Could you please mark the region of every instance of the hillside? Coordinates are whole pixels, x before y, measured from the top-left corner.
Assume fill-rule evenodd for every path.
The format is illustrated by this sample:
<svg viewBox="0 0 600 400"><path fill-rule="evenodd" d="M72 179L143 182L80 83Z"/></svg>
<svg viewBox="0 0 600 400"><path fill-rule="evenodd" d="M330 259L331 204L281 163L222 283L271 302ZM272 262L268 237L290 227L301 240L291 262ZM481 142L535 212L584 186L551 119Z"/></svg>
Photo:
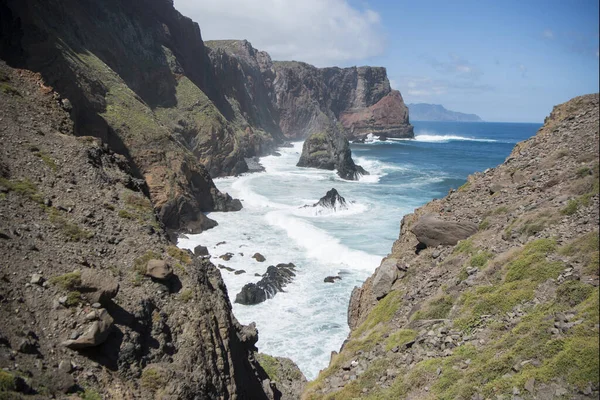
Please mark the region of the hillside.
<svg viewBox="0 0 600 400"><path fill-rule="evenodd" d="M517 145L502 165L471 176L465 184L442 199L432 201L402 219L399 236L390 253L371 277L353 292L347 317L352 331L339 354L333 354L330 366L309 386L303 398L347 399L352 398L379 399L404 398L410 399L567 398L598 398L599 377L599 264L598 255L599 197L598 193L599 95L579 97L555 107L536 136Z"/></svg>
<svg viewBox="0 0 600 400"><path fill-rule="evenodd" d="M410 111L410 118L414 121L445 121L468 122L481 122L482 120L477 114L469 114L448 110L441 105L422 103L418 103L416 104L408 104L407 106Z"/></svg>

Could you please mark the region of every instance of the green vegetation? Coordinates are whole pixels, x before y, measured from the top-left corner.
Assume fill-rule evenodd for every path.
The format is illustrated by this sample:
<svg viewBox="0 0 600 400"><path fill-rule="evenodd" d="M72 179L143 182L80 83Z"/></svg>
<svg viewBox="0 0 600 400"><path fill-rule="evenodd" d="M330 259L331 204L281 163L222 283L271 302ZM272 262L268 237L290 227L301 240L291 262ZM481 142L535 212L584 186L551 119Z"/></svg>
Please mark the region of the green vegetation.
<svg viewBox="0 0 600 400"><path fill-rule="evenodd" d="M146 367L143 371L141 377L141 383L142 387L152 391L156 391L162 388L166 385L166 380L162 373L158 369L150 367Z"/></svg>
<svg viewBox="0 0 600 400"><path fill-rule="evenodd" d="M51 277L49 280L50 283L56 285L60 287L64 290L73 290L81 286L82 282L81 281L81 275L80 271L72 271L74 272L67 273L59 276Z"/></svg>
<svg viewBox="0 0 600 400"><path fill-rule="evenodd" d="M54 160L54 159L50 157L47 153L40 151L34 153L34 155L38 157L51 169L55 172L58 170L58 166Z"/></svg>
<svg viewBox="0 0 600 400"><path fill-rule="evenodd" d="M493 211L494 216L495 215L498 215L507 213L509 212L509 208L505 206L501 206L497 208Z"/></svg>
<svg viewBox="0 0 600 400"><path fill-rule="evenodd" d="M577 210L579 207L579 202L575 199L570 199L568 203L561 211L561 213L565 215L570 215L568 216L575 214Z"/></svg>
<svg viewBox="0 0 600 400"><path fill-rule="evenodd" d="M194 293L193 290L188 288L181 291L181 292L179 295L179 299L184 302L186 302L190 301L193 297Z"/></svg>
<svg viewBox="0 0 600 400"><path fill-rule="evenodd" d="M84 400L102 400L102 398L100 394L96 391L92 389L87 389L82 393L80 395L81 399Z"/></svg>
<svg viewBox="0 0 600 400"><path fill-rule="evenodd" d="M592 231L579 237L568 244L563 246L558 250L560 254L570 256L574 261L584 264L584 272L591 274L599 274L599 266L600 262L599 257L599 252L600 248L599 243L599 235L598 231Z"/></svg>
<svg viewBox="0 0 600 400"><path fill-rule="evenodd" d="M417 335L416 331L408 329L401 329L394 332L386 339L385 344L386 352L397 346L399 347L415 339Z"/></svg>
<svg viewBox="0 0 600 400"><path fill-rule="evenodd" d="M1 369L0 370L0 393L4 392L8 392L16 390L16 386L15 377L10 373Z"/></svg>
<svg viewBox="0 0 600 400"><path fill-rule="evenodd" d="M580 167L576 172L576 176L580 178L582 178L591 174L593 173L589 167Z"/></svg>
<svg viewBox="0 0 600 400"><path fill-rule="evenodd" d="M169 246L167 249L167 254L171 257L187 265L189 265L192 263L192 259L188 251L182 250L175 246Z"/></svg>
<svg viewBox="0 0 600 400"><path fill-rule="evenodd" d="M146 267L149 260L154 259L162 259L161 255L153 251L148 251L143 255L135 259L133 269L138 273L142 275L146 274Z"/></svg>
<svg viewBox="0 0 600 400"><path fill-rule="evenodd" d="M488 251L481 251L471 257L470 262L469 262L472 267L480 268L485 266L490 259L494 256L494 254Z"/></svg>
<svg viewBox="0 0 600 400"><path fill-rule="evenodd" d="M462 185L458 188L458 191L465 191L469 189L471 185L471 182L468 181Z"/></svg>
<svg viewBox="0 0 600 400"><path fill-rule="evenodd" d="M128 211L124 209L120 209L122 210L119 210L118 215L120 218L132 220L136 218Z"/></svg>
<svg viewBox="0 0 600 400"><path fill-rule="evenodd" d="M151 202L145 197L131 193L127 193L121 196L124 197L126 208L119 210L118 215L121 218L131 220L136 220L143 224L148 224L158 229L159 227ZM114 206L105 203L105 207L114 210Z"/></svg>
<svg viewBox="0 0 600 400"><path fill-rule="evenodd" d="M536 234L542 231L547 227L552 225L559 221L559 217L553 210L544 210L533 215L513 221L504 231L505 235L509 237L513 230L514 229L519 233L528 237Z"/></svg>
<svg viewBox="0 0 600 400"><path fill-rule="evenodd" d="M411 319L414 320L442 319L447 317L449 313L453 306L454 301L451 296L444 295L444 296L439 297L432 300L428 303L420 310L413 315Z"/></svg>
<svg viewBox="0 0 600 400"><path fill-rule="evenodd" d="M37 186L27 179L19 180L10 180L0 177L0 186L4 186L10 191L12 191L37 203L42 203L43 200L40 194L38 193Z"/></svg>
<svg viewBox="0 0 600 400"><path fill-rule="evenodd" d="M490 225L490 223L488 219L486 218L479 224L478 229L481 231L483 231L487 229Z"/></svg>
<svg viewBox="0 0 600 400"><path fill-rule="evenodd" d="M14 95L21 96L20 92L16 89L10 85L6 84L7 83L0 82L0 92L10 95Z"/></svg>
<svg viewBox="0 0 600 400"><path fill-rule="evenodd" d="M574 306L584 301L593 291L593 286L583 283L579 281L570 281L572 280L562 283L557 290L557 300L569 306Z"/></svg>
<svg viewBox="0 0 600 400"><path fill-rule="evenodd" d="M65 306L69 307L73 307L78 305L81 301L81 293L78 291L70 291L67 295L67 299L65 303Z"/></svg>
<svg viewBox="0 0 600 400"><path fill-rule="evenodd" d="M278 373L279 367L279 363L277 359L269 355L262 353L258 353L256 356L258 361L268 376L272 381L279 381L279 377Z"/></svg>
<svg viewBox="0 0 600 400"><path fill-rule="evenodd" d="M475 252L475 248L472 241L472 237L468 239L462 240L458 242L456 246L454 248L452 253L455 254L472 254Z"/></svg>
<svg viewBox="0 0 600 400"><path fill-rule="evenodd" d="M86 239L91 239L94 235L94 233L81 228L76 224L69 222L66 218L61 215L59 211L53 208L47 208L46 210L49 215L50 221L70 240L76 242Z"/></svg>
<svg viewBox="0 0 600 400"><path fill-rule="evenodd" d="M400 291L393 291L378 302L376 306L370 311L366 320L357 328L352 333L352 338L357 338L375 327L379 324L391 321L391 320L400 307L402 300Z"/></svg>

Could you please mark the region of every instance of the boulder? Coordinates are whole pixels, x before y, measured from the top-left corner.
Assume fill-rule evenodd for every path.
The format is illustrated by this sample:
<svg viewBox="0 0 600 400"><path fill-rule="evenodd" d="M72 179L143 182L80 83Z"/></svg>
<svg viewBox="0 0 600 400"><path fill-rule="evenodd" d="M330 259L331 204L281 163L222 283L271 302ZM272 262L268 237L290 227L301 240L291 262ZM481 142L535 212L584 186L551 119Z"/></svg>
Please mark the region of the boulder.
<svg viewBox="0 0 600 400"><path fill-rule="evenodd" d="M78 289L84 298L88 300L89 303L100 303L101 305L105 305L118 294L119 288L119 283L115 278L108 274L102 273L92 269L84 269L81 273L81 284Z"/></svg>
<svg viewBox="0 0 600 400"><path fill-rule="evenodd" d="M292 280L295 275L295 265L291 263L287 264L279 264L276 266L269 266L266 273L263 275L262 279L255 284L251 283L246 284L236 296L235 302L241 304L250 305L257 304L275 296L276 293L283 291L283 287Z"/></svg>
<svg viewBox="0 0 600 400"><path fill-rule="evenodd" d="M209 254L208 248L205 246L199 245L194 248L194 255L199 256L208 256Z"/></svg>
<svg viewBox="0 0 600 400"><path fill-rule="evenodd" d="M327 192L325 196L324 196L316 203L311 206L303 206L306 207L321 207L334 210L346 210L348 207L345 198L340 195L335 188L333 188Z"/></svg>
<svg viewBox="0 0 600 400"><path fill-rule="evenodd" d="M226 261L230 261L234 254L229 252L228 252L218 257Z"/></svg>
<svg viewBox="0 0 600 400"><path fill-rule="evenodd" d="M329 276L325 278L324 279L324 283L333 283L337 280L341 280L342 278L339 276Z"/></svg>
<svg viewBox="0 0 600 400"><path fill-rule="evenodd" d="M251 257L253 258L257 261L260 262L264 262L266 259L263 255L257 252Z"/></svg>
<svg viewBox="0 0 600 400"><path fill-rule="evenodd" d="M377 270L373 279L372 290L373 296L378 300L386 296L390 291L394 283L398 278L398 274L397 259L393 258L389 258L384 260Z"/></svg>
<svg viewBox="0 0 600 400"><path fill-rule="evenodd" d="M458 241L466 239L478 231L478 226L472 222L466 221L459 222L457 221L446 221L439 218L432 214L427 214L419 219L415 225L411 228L411 232L416 235L418 242L428 247L435 247L439 245L455 245Z"/></svg>
<svg viewBox="0 0 600 400"><path fill-rule="evenodd" d="M97 346L105 342L111 331L113 324L113 319L105 309L98 309L100 310L95 310L97 317L88 328L85 333L76 339L68 340L62 343L63 346L74 350Z"/></svg>
<svg viewBox="0 0 600 400"><path fill-rule="evenodd" d="M146 275L147 275L156 279L163 280L169 278L172 274L172 268L166 261L162 260L153 259L148 261L146 269Z"/></svg>

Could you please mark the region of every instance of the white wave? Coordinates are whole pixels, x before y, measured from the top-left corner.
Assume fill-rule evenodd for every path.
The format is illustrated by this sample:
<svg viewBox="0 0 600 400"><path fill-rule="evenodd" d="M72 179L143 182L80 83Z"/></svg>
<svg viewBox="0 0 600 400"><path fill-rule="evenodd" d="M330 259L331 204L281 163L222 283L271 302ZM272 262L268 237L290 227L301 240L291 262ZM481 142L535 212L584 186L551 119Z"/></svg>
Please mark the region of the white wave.
<svg viewBox="0 0 600 400"><path fill-rule="evenodd" d="M231 186L237 193L237 197L241 198L246 206L249 205L257 207L267 207L281 209L290 207L287 205L276 203L271 201L265 197L255 192L251 189L250 182L255 179L257 175L252 174L244 176L238 178Z"/></svg>
<svg viewBox="0 0 600 400"><path fill-rule="evenodd" d="M493 139L477 138L472 138L456 135L447 135L425 134L420 134L415 136L414 140L420 142L438 143L442 143L452 141L462 141L485 142L496 142L498 141Z"/></svg>
<svg viewBox="0 0 600 400"><path fill-rule="evenodd" d="M272 225L284 229L289 237L302 247L310 258L316 259L322 263L337 265L343 265L353 269L373 271L380 262L382 257L369 254L363 251L351 249L341 244L339 240L331 236L324 231L300 219L281 211L273 211L265 215L266 221Z"/></svg>

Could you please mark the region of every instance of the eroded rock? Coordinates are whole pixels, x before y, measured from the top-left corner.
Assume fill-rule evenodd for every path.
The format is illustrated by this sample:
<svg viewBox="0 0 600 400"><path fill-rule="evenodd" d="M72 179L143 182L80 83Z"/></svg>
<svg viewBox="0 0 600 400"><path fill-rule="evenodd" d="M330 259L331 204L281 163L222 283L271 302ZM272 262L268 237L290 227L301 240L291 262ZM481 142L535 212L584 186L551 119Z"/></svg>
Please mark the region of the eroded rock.
<svg viewBox="0 0 600 400"><path fill-rule="evenodd" d="M447 221L439 218L432 214L427 214L419 219L415 225L411 229L412 233L416 236L418 241L427 247L435 247L439 245L456 245L458 241L466 239L477 232L478 228L476 224L468 221Z"/></svg>

